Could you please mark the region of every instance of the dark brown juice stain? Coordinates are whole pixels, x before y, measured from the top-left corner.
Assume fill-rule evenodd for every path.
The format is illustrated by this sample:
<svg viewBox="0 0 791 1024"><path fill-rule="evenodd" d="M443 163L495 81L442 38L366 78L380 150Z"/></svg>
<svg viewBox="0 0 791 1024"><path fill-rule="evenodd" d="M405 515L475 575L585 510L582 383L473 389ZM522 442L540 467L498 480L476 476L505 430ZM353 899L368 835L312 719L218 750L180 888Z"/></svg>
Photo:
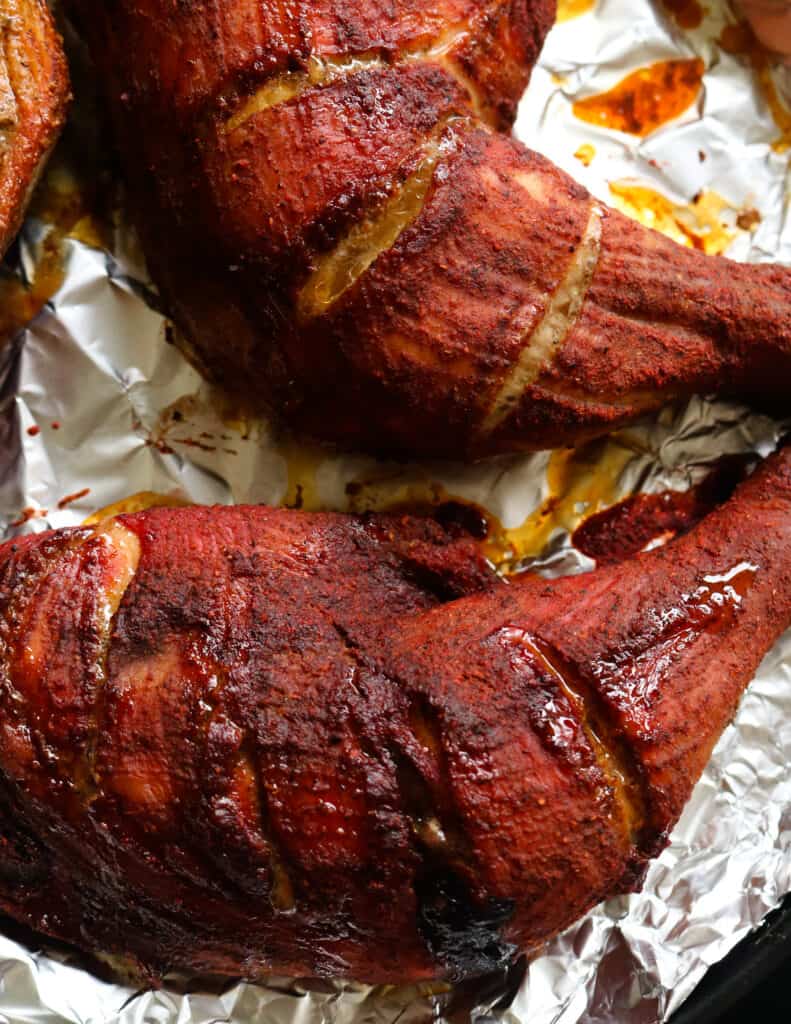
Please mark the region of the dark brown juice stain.
<svg viewBox="0 0 791 1024"><path fill-rule="evenodd" d="M631 73L609 91L574 102L573 113L581 120L606 128L644 137L681 115L693 103L700 92L705 66L701 59L673 60L654 63Z"/></svg>
<svg viewBox="0 0 791 1024"><path fill-rule="evenodd" d="M738 213L736 220L737 226L741 229L747 231L754 231L761 222L762 218L760 212L753 208L746 208Z"/></svg>
<svg viewBox="0 0 791 1024"><path fill-rule="evenodd" d="M717 40L721 49L730 54L747 58L752 67L762 93L780 134L772 143L772 148L779 153L783 153L791 149L791 108L783 101L772 73L773 58L760 43L746 21L725 26Z"/></svg>
<svg viewBox="0 0 791 1024"><path fill-rule="evenodd" d="M346 489L349 513L357 515L372 513L424 516L430 516L447 525L461 526L465 531L481 540L488 537L494 517L482 507L462 497L452 495L440 484L431 481L409 480L396 487L385 487L378 481L351 482Z"/></svg>
<svg viewBox="0 0 791 1024"><path fill-rule="evenodd" d="M83 489L65 496L58 501L57 507L60 511L79 501L86 497L90 494L91 490L90 488L83 488Z"/></svg>
<svg viewBox="0 0 791 1024"><path fill-rule="evenodd" d="M156 423L149 433L146 443L162 454L172 454L181 447L191 448L210 453L218 451L235 456L240 454L238 444L250 440L256 418L231 396L217 389L200 387L195 393L182 395L159 412ZM170 327L166 324L165 335L166 341L171 333ZM142 431L143 425L137 420L134 428ZM206 430L207 418L212 431Z"/></svg>
<svg viewBox="0 0 791 1024"><path fill-rule="evenodd" d="M679 26L684 29L695 29L701 25L705 15L705 11L698 0L662 0L664 6Z"/></svg>
<svg viewBox="0 0 791 1024"><path fill-rule="evenodd" d="M741 456L723 458L700 483L686 491L666 491L655 494L638 494L587 518L573 533L572 542L576 548L596 561L598 566L618 563L652 547L665 543L688 532L710 512L729 498L746 473L749 460Z"/></svg>
<svg viewBox="0 0 791 1024"><path fill-rule="evenodd" d="M20 514L17 519L11 522L9 526L14 528L22 526L34 519L39 518L45 518L48 513L48 509L37 509L30 507L26 507Z"/></svg>

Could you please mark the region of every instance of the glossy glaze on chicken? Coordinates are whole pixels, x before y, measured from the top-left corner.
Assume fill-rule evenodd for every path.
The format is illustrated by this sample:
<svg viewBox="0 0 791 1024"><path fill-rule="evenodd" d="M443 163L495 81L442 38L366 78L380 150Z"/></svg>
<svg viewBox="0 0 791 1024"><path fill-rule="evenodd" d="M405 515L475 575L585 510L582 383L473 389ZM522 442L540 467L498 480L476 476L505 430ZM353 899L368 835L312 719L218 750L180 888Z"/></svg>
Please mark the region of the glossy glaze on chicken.
<svg viewBox="0 0 791 1024"><path fill-rule="evenodd" d="M791 384L791 270L769 266L746 266L688 251L601 205L567 175L505 134L555 11L555 0L319 0L223 0L214 4L179 0L70 0L89 39L111 107L133 206L155 280L199 364L245 399L271 406L297 428L343 444L398 453L455 457L562 444L609 430L678 396L715 391L786 402Z"/></svg>
<svg viewBox="0 0 791 1024"><path fill-rule="evenodd" d="M553 581L525 577L506 584L492 574L470 537L429 520L311 514L263 508L159 509L6 543L0 555L0 908L34 928L93 950L121 954L155 975L173 967L258 977L269 971L395 981L474 974L501 965L521 949L534 949L597 902L640 885L648 859L660 850L763 655L791 622L791 448L758 470L723 507L670 546L586 575Z"/></svg>

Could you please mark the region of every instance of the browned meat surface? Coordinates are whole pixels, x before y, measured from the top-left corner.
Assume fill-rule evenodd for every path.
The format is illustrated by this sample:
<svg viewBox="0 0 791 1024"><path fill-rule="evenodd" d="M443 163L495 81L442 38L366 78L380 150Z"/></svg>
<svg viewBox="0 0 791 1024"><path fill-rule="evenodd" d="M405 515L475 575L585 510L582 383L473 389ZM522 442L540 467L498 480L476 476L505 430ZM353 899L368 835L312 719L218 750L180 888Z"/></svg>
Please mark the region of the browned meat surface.
<svg viewBox="0 0 791 1024"><path fill-rule="evenodd" d="M721 458L703 480L686 491L667 490L657 493L637 493L601 511L590 515L574 530L572 540L575 547L595 561L598 566L615 563L688 532L706 515L728 498L747 474L749 459L737 454Z"/></svg>
<svg viewBox="0 0 791 1024"><path fill-rule="evenodd" d="M55 28L45 0L0 0L0 255L4 252L18 230L33 187L64 122L69 96L68 76L60 38Z"/></svg>
<svg viewBox="0 0 791 1024"><path fill-rule="evenodd" d="M0 555L0 908L35 928L89 949L122 954L154 973L177 967L257 977L268 970L396 981L481 972L541 943L604 897L639 887L648 860L662 848L713 748L764 654L791 621L791 448L759 469L724 506L670 546L582 576L553 581L525 577L508 585L493 577L470 538L423 519L312 515L262 508L160 509L6 543Z"/></svg>
<svg viewBox="0 0 791 1024"><path fill-rule="evenodd" d="M70 0L87 33L106 90L151 270L196 362L235 393L279 411L295 428L346 445L398 453L457 456L557 445L605 432L675 398L714 391L785 402L791 385L791 270L743 265L685 250L603 206L560 170L504 135L555 11L555 0L330 0L183 2L179 0Z"/></svg>

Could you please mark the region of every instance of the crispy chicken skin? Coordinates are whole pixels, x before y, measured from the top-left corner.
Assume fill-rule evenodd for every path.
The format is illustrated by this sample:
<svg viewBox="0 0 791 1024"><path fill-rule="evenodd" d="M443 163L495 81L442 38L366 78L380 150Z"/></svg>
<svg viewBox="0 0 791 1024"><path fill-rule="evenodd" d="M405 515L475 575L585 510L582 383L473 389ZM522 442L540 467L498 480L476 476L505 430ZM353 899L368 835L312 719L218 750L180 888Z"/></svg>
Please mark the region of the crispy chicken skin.
<svg viewBox="0 0 791 1024"><path fill-rule="evenodd" d="M700 392L721 392L786 402L791 383L791 269L742 265L683 249L598 203L566 174L505 135L555 11L555 0L320 0L221 0L215 3L177 0L68 0L89 39L109 101L136 218L153 275L195 361L233 392L276 410L297 429L345 445L398 454L460 457L564 444L608 431L671 400Z"/></svg>
<svg viewBox="0 0 791 1024"><path fill-rule="evenodd" d="M0 256L6 250L19 228L29 197L64 122L69 100L68 74L60 40L45 0L0 0L0 180Z"/></svg>
<svg viewBox="0 0 791 1024"><path fill-rule="evenodd" d="M518 950L535 948L603 898L639 887L648 859L659 852L762 656L791 621L791 448L768 460L721 508L670 546L586 575L553 581L525 577L506 585L492 574L471 537L430 520L380 516L365 519L247 507L150 511L8 542L0 551L0 907L22 922L88 949L124 955L154 975L173 967L258 977L270 971L388 981L469 975L501 965Z"/></svg>

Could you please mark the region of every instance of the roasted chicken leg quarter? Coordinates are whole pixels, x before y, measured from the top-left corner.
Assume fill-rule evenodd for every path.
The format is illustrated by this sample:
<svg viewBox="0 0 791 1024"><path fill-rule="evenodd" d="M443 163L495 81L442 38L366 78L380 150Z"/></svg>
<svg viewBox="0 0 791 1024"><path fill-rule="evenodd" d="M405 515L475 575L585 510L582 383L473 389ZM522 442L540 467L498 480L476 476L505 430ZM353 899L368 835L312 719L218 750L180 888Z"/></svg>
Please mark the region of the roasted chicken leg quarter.
<svg viewBox="0 0 791 1024"><path fill-rule="evenodd" d="M791 270L775 266L746 266L684 249L599 204L570 177L505 134L555 11L555 0L293 0L221 0L209 4L173 0L68 0L89 40L109 100L135 215L154 278L198 365L246 400L272 407L297 429L346 445L399 454L457 457L565 444L610 430L679 397L715 391L787 404L791 380Z"/></svg>
<svg viewBox="0 0 791 1024"><path fill-rule="evenodd" d="M388 981L470 975L500 966L521 949L533 950L600 900L639 887L649 859L659 852L764 653L791 622L791 448L759 468L728 503L675 543L613 567L551 582L526 577L506 585L493 576L471 538L429 520L388 517L358 518L257 508L154 510L8 542L0 554L0 908L30 926L89 949L123 955L154 975L175 967L256 978L270 971Z"/></svg>
<svg viewBox="0 0 791 1024"><path fill-rule="evenodd" d="M64 122L69 98L68 76L60 39L45 0L0 0L0 175L0 256L4 253L20 226L29 197Z"/></svg>

